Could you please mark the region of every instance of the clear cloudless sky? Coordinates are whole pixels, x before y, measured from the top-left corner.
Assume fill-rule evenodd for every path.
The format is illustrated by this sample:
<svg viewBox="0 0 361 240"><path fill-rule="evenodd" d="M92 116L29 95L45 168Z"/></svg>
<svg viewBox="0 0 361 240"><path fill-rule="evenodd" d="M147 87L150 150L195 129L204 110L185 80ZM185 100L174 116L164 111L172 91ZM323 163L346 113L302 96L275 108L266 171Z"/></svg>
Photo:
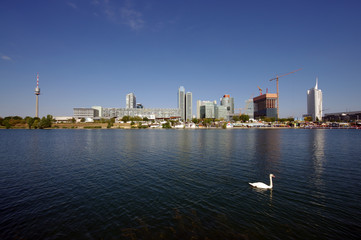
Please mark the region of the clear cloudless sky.
<svg viewBox="0 0 361 240"><path fill-rule="evenodd" d="M1 0L0 7L0 117L19 115L23 117L35 115L35 101L36 73L40 74L40 116L51 114L55 116L72 116L74 107L125 107L125 95L134 91L138 102L149 108L177 108L177 92L180 85L193 94L194 115L197 100L218 100L225 94L230 94L235 100L236 111L245 107L245 100L259 94L258 85L263 91L276 92L276 82L268 79L302 68L302 70L284 77L280 78L280 117L301 117L307 110L306 91L315 86L315 78L319 77L319 87L323 92L324 112L356 111L361 109L361 1L357 0L296 0L184 0L180 1L158 0L33 0Z"/></svg>

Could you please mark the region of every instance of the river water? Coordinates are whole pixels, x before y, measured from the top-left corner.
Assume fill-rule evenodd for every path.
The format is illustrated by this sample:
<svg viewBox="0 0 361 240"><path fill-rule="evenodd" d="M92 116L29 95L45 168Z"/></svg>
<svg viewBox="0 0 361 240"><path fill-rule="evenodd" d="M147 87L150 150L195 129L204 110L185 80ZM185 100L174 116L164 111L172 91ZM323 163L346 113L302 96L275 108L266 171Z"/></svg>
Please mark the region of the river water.
<svg viewBox="0 0 361 240"><path fill-rule="evenodd" d="M361 235L361 130L255 129L199 130L130 130L105 129L99 130L0 130L0 239L226 239L358 239ZM269 173L275 174L273 190L256 190L247 183L261 181L269 184Z"/></svg>

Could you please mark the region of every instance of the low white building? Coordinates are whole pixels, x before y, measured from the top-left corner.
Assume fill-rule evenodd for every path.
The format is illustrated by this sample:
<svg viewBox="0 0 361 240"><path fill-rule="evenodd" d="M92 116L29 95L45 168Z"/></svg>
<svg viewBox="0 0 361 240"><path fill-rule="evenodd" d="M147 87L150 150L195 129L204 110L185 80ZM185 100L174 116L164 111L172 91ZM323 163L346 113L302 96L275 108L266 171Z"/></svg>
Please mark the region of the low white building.
<svg viewBox="0 0 361 240"><path fill-rule="evenodd" d="M52 118L54 119L56 123L60 123L71 122L73 118L74 117L65 116L59 116L61 117L56 117Z"/></svg>

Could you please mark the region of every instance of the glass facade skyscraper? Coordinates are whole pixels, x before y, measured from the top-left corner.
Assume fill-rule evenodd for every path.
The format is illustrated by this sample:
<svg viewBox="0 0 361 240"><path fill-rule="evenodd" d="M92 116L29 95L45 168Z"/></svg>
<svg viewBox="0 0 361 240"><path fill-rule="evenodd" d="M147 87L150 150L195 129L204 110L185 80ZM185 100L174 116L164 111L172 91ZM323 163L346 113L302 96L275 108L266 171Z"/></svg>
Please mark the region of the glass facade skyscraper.
<svg viewBox="0 0 361 240"><path fill-rule="evenodd" d="M203 101L201 106L200 107L200 115L202 119L205 118L215 118L215 106L214 102L208 101Z"/></svg>
<svg viewBox="0 0 361 240"><path fill-rule="evenodd" d="M178 93L178 107L180 110L181 115L181 119L184 120L186 119L186 113L185 115L186 110L185 105L185 89L182 85L180 88L179 86Z"/></svg>
<svg viewBox="0 0 361 240"><path fill-rule="evenodd" d="M220 104L221 106L225 106L227 109L228 116L229 115L234 114L234 100L233 96L231 99L230 95L224 95L220 100Z"/></svg>
<svg viewBox="0 0 361 240"><path fill-rule="evenodd" d="M254 103L252 98L245 101L245 107L244 114L248 115L250 118L254 118Z"/></svg>
<svg viewBox="0 0 361 240"><path fill-rule="evenodd" d="M186 116L185 120L187 121L191 121L192 119L192 94L191 92L187 92L186 95L186 101L185 99L186 107Z"/></svg>
<svg viewBox="0 0 361 240"><path fill-rule="evenodd" d="M178 107L180 111L181 115L181 120L186 121L190 121L192 118L192 93L190 92L185 93L185 89L182 85L178 90Z"/></svg>

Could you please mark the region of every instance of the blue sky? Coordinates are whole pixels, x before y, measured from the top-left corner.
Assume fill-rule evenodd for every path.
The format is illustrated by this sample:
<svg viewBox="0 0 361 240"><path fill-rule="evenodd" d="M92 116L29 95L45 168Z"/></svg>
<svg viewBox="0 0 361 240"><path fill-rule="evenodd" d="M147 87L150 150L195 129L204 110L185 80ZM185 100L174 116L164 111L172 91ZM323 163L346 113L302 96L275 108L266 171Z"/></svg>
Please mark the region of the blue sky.
<svg viewBox="0 0 361 240"><path fill-rule="evenodd" d="M35 116L35 102L36 72L40 74L40 115L72 116L74 107L90 107L96 105L107 107L125 107L125 95L134 91L138 101L148 108L177 108L177 87L182 86L193 94L194 107L197 100L218 100L226 93L235 98L235 109L244 108L246 99L259 94L257 86L270 92L276 92L276 83L268 79L302 68L296 73L280 78L280 117L299 117L306 112L306 90L315 86L315 78L319 77L319 87L323 92L323 103L325 112L353 111L361 110L361 7L361 1L355 0L339 1L251 0L245 1L185 0L181 1L129 0L125 1L105 0L46 0L42 1L12 0L2 0L0 4L0 116L18 115L23 116Z"/></svg>

